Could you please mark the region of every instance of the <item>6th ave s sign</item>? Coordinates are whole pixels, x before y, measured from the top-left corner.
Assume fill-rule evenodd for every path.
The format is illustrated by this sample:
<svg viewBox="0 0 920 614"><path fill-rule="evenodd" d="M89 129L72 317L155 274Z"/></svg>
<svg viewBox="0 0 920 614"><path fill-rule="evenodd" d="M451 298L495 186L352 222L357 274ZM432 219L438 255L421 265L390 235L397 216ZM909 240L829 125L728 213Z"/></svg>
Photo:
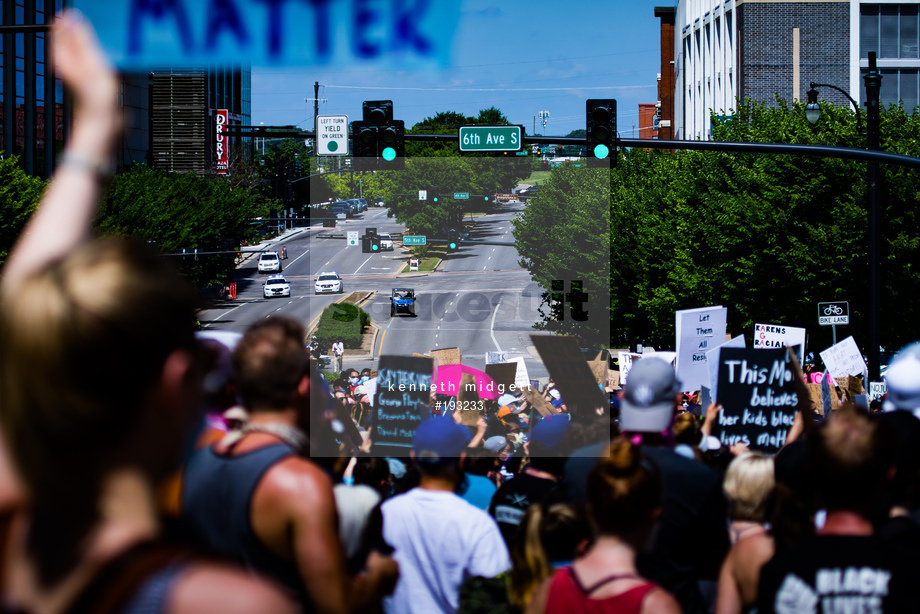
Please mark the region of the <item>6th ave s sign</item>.
<svg viewBox="0 0 920 614"><path fill-rule="evenodd" d="M819 312L819 325L849 325L849 312L848 301L839 301L837 302L823 302L818 304Z"/></svg>
<svg viewBox="0 0 920 614"><path fill-rule="evenodd" d="M459 131L459 148L461 152L503 151L516 152L521 150L522 142L522 127L505 125L499 126L478 126L460 126Z"/></svg>

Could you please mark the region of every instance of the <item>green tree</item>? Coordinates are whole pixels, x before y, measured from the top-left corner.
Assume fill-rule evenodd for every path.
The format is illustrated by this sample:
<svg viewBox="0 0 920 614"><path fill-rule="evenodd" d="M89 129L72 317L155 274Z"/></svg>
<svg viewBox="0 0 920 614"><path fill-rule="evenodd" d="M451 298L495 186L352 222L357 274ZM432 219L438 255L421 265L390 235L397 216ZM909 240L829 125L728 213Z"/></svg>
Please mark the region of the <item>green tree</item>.
<svg viewBox="0 0 920 614"><path fill-rule="evenodd" d="M47 182L38 178L29 176L23 171L16 156L0 159L0 266L5 261L13 245L36 207Z"/></svg>

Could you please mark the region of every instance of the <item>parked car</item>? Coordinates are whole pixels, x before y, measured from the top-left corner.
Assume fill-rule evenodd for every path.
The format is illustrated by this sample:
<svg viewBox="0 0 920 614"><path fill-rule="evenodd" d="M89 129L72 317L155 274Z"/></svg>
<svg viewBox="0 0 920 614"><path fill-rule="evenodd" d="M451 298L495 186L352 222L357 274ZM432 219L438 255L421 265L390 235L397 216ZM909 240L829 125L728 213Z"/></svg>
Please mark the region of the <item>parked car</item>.
<svg viewBox="0 0 920 614"><path fill-rule="evenodd" d="M375 200L375 206L380 207L384 207L385 205L384 199L381 197L377 197Z"/></svg>
<svg viewBox="0 0 920 614"><path fill-rule="evenodd" d="M352 209L352 214L355 215L359 214L361 212L360 205L358 199L349 199L347 202Z"/></svg>
<svg viewBox="0 0 920 614"><path fill-rule="evenodd" d="M341 293L344 291L344 287L342 279L335 271L326 272L324 271L319 274L316 282L315 283L315 294L328 293Z"/></svg>
<svg viewBox="0 0 920 614"><path fill-rule="evenodd" d="M361 212L367 211L368 207L367 199L363 198L359 198L358 200L361 207Z"/></svg>
<svg viewBox="0 0 920 614"><path fill-rule="evenodd" d="M530 198L537 195L541 186L535 185L525 188L518 192L518 196L519 200L526 202Z"/></svg>
<svg viewBox="0 0 920 614"><path fill-rule="evenodd" d="M281 264L281 260L276 252L270 251L272 252L264 252L260 255L258 263L258 273L271 272L281 272L282 269Z"/></svg>
<svg viewBox="0 0 920 614"><path fill-rule="evenodd" d="M270 276L263 284L263 298L280 297L290 297L291 293L290 285L281 274Z"/></svg>
<svg viewBox="0 0 920 614"><path fill-rule="evenodd" d="M381 250L386 250L393 251L393 242L390 234L386 233L379 233L378 236L380 240L380 246Z"/></svg>
<svg viewBox="0 0 920 614"><path fill-rule="evenodd" d="M339 201L332 204L331 209L337 219L345 219L353 217L352 207L345 201Z"/></svg>

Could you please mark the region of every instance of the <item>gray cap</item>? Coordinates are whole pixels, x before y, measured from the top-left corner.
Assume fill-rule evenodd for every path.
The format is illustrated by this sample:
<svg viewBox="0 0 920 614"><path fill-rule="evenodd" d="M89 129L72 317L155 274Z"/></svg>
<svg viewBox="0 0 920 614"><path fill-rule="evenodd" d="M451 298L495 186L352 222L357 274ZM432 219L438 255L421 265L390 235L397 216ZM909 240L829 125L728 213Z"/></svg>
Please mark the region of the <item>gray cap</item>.
<svg viewBox="0 0 920 614"><path fill-rule="evenodd" d="M620 427L621 431L644 432L658 432L666 430L671 424L675 407L675 396L682 388L671 365L660 358L646 357L635 363L629 371L623 400L621 404Z"/></svg>
<svg viewBox="0 0 920 614"><path fill-rule="evenodd" d="M508 444L506 437L502 436L493 436L484 441L483 447L487 450L493 453L499 453Z"/></svg>

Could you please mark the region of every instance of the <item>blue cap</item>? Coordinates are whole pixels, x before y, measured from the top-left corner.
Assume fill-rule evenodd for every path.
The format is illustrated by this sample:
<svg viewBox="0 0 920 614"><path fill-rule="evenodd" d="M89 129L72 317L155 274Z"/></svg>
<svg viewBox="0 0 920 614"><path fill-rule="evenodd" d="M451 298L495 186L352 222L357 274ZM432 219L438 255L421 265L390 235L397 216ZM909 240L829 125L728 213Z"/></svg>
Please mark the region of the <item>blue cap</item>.
<svg viewBox="0 0 920 614"><path fill-rule="evenodd" d="M547 448L555 448L561 444L566 431L570 424L570 420L567 416L559 415L545 417L541 420L533 427L530 439L531 442L541 444Z"/></svg>
<svg viewBox="0 0 920 614"><path fill-rule="evenodd" d="M455 423L452 417L441 416L425 419L419 426L413 439L413 451L415 452L417 461L434 463L457 457L465 450L472 437L470 431L465 427Z"/></svg>

